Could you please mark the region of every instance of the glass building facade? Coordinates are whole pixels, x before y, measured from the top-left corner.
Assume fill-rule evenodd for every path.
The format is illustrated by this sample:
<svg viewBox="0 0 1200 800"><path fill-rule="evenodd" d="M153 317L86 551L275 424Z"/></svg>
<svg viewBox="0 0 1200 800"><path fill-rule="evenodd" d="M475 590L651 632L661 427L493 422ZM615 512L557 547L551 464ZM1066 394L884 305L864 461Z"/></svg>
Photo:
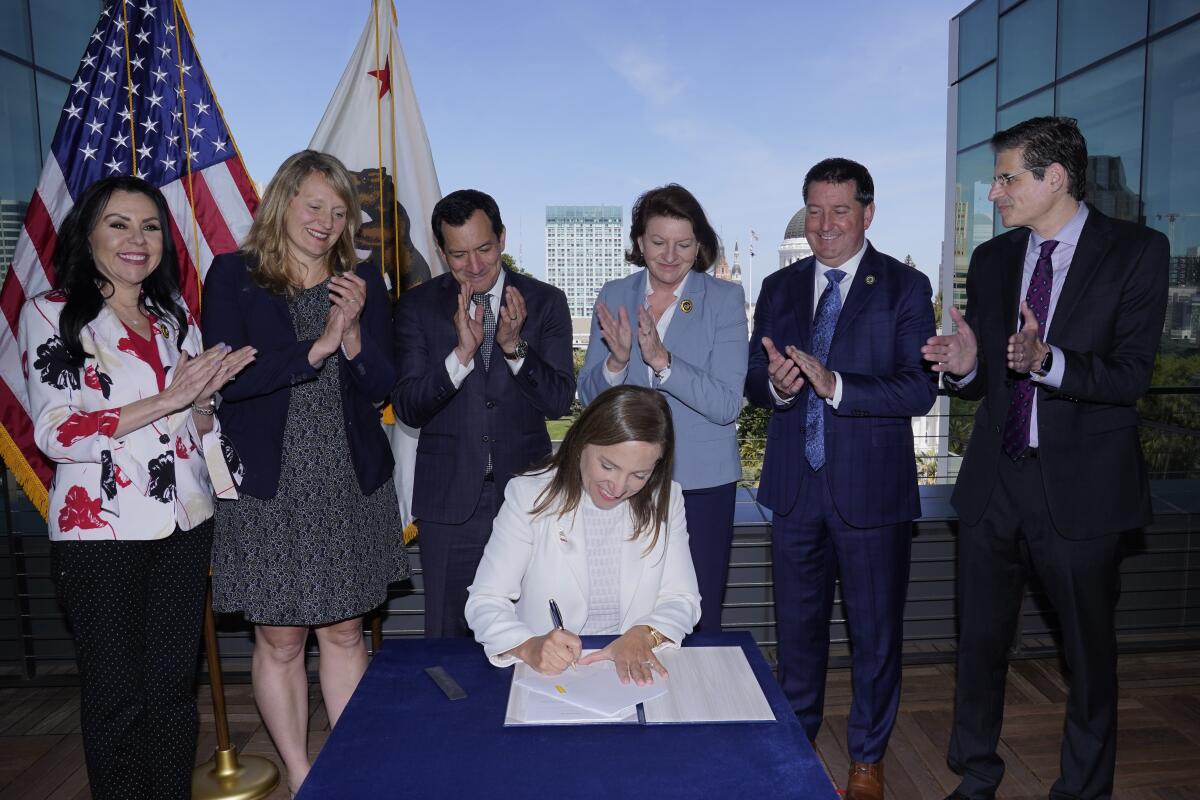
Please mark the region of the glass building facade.
<svg viewBox="0 0 1200 800"><path fill-rule="evenodd" d="M102 7L100 0L0 0L0 277L6 272L11 262L28 202L36 185L75 72L89 36L96 24Z"/></svg>
<svg viewBox="0 0 1200 800"><path fill-rule="evenodd" d="M965 302L965 276L973 248L1004 229L987 198L994 162L987 140L996 131L1033 116L1055 114L1076 117L1089 145L1087 200L1107 215L1142 223L1165 233L1171 244L1171 296L1161 349L1165 356L1200 355L1200 0L977 0L950 22L948 202L942 291L961 308Z"/></svg>

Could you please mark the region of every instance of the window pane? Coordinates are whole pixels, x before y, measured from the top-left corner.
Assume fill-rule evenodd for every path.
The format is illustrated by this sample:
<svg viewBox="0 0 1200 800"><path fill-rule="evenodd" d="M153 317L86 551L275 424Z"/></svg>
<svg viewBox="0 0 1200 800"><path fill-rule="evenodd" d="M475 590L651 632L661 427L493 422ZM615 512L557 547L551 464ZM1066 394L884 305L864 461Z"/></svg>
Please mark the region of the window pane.
<svg viewBox="0 0 1200 800"><path fill-rule="evenodd" d="M4 23L0 27L0 49L21 57L29 59L31 55L27 0L0 0L0 19Z"/></svg>
<svg viewBox="0 0 1200 800"><path fill-rule="evenodd" d="M62 111L65 104L70 84L40 73L36 77L39 120L40 120L40 152L44 154L48 153L59 122L63 115Z"/></svg>
<svg viewBox="0 0 1200 800"><path fill-rule="evenodd" d="M1154 43L1150 48L1147 108L1147 139L1145 145L1145 197L1146 224L1165 233L1171 244L1170 295L1164 341L1196 347L1200 338L1200 149L1200 86L1194 78L1200 74L1200 23L1195 23Z"/></svg>
<svg viewBox="0 0 1200 800"><path fill-rule="evenodd" d="M27 201L36 185L41 163L39 151L32 70L5 58L0 58L0 199Z"/></svg>
<svg viewBox="0 0 1200 800"><path fill-rule="evenodd" d="M985 144L958 155L956 163L955 243L953 303L961 309L966 307L965 280L970 258L976 246L993 237L993 204L988 199L994 166L994 157L990 147Z"/></svg>
<svg viewBox="0 0 1200 800"><path fill-rule="evenodd" d="M100 0L55 0L51 2L35 2L30 5L34 47L34 60L39 66L58 73L63 77L74 78L88 40L98 21L101 9Z"/></svg>
<svg viewBox="0 0 1200 800"><path fill-rule="evenodd" d="M958 112L957 117L957 147L961 149L990 138L995 131L995 82L996 70L994 65L986 68L959 83L957 89Z"/></svg>
<svg viewBox="0 0 1200 800"><path fill-rule="evenodd" d="M1107 215L1129 220L1138 220L1138 191L1140 183L1141 137L1143 106L1144 48L1138 48L1126 55L1059 85L1057 93L1058 113L1076 118L1089 146L1087 199Z"/></svg>
<svg viewBox="0 0 1200 800"><path fill-rule="evenodd" d="M1114 52L1144 37L1146 33L1147 0L1061 0L1059 39L1059 76L1065 75Z"/></svg>
<svg viewBox="0 0 1200 800"><path fill-rule="evenodd" d="M999 89L999 103L1005 103L1052 82L1055 76L1056 8L1054 0L1030 0L1000 19Z"/></svg>
<svg viewBox="0 0 1200 800"><path fill-rule="evenodd" d="M1010 106L998 112L998 129L1003 130L1029 118L1053 115L1054 111L1054 89L1048 89Z"/></svg>
<svg viewBox="0 0 1200 800"><path fill-rule="evenodd" d="M960 15L958 33L958 77L962 76L996 57L997 6L995 0L982 0L969 10Z"/></svg>
<svg viewBox="0 0 1200 800"><path fill-rule="evenodd" d="M1200 12L1200 0L1152 0L1151 32L1157 32L1178 22Z"/></svg>

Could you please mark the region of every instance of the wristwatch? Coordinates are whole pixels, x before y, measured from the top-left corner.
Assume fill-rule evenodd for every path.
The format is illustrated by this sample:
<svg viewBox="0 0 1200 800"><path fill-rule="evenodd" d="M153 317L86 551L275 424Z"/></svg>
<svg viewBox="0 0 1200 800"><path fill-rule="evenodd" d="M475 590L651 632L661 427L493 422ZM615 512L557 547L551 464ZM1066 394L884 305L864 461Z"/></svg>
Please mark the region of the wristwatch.
<svg viewBox="0 0 1200 800"><path fill-rule="evenodd" d="M1043 378L1047 376L1052 367L1053 359L1053 349L1048 349L1039 366L1031 370L1036 375Z"/></svg>
<svg viewBox="0 0 1200 800"><path fill-rule="evenodd" d="M664 378L666 372L671 369L672 361L672 355L670 351L668 351L668 358L667 363L662 370L653 370L653 373L655 380L662 381Z"/></svg>
<svg viewBox="0 0 1200 800"><path fill-rule="evenodd" d="M650 635L652 639L652 649L656 648L669 640L662 633L652 626L647 626Z"/></svg>
<svg viewBox="0 0 1200 800"><path fill-rule="evenodd" d="M501 351L506 360L519 360L525 358L528 352L528 343L523 338L519 340L515 349L512 353Z"/></svg>

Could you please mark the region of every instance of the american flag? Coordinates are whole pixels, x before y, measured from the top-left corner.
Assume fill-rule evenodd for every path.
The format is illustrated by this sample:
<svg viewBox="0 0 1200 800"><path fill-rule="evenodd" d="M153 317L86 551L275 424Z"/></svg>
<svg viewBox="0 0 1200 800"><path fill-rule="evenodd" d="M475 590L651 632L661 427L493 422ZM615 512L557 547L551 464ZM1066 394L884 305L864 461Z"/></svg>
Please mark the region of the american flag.
<svg viewBox="0 0 1200 800"><path fill-rule="evenodd" d="M181 261L181 286L186 303L198 313L202 280L214 256L234 250L249 227L259 200L202 69L180 0L108 0L87 45L68 95L37 187L30 201L12 264L0 293L0 452L31 500L45 515L47 490L55 468L35 447L16 335L19 313L26 299L50 288L57 229L81 192L96 179L115 174L136 174L162 189L172 212L171 230Z"/></svg>

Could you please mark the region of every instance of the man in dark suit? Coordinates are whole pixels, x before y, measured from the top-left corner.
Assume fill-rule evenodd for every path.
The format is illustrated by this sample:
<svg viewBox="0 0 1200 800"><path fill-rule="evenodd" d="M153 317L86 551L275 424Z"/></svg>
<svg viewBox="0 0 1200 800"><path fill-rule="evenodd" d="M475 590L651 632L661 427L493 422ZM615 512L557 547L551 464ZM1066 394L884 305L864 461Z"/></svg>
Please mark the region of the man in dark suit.
<svg viewBox="0 0 1200 800"><path fill-rule="evenodd" d="M922 351L960 397L982 400L952 499L960 518L957 571L959 640L954 727L947 761L963 780L951 798L993 798L1005 768L996 750L1002 723L1008 646L1012 643L1028 567L1038 575L1061 624L1063 652L1071 675L1059 775L1050 798L1111 798L1115 762L1117 681L1114 612L1119 586L1118 570L1120 533L1140 528L1152 518L1148 483L1138 437L1136 402L1149 386L1167 301L1168 244L1165 237L1142 226L1109 218L1083 203L1087 161L1086 142L1072 119L1045 117L1025 121L992 137L996 168L990 195L1010 231L977 247L967 275L967 318L952 308L957 333L932 337Z"/></svg>
<svg viewBox="0 0 1200 800"><path fill-rule="evenodd" d="M505 231L495 200L476 190L459 190L439 200L432 213L432 228L450 271L403 293L394 313L395 348L399 379L392 393L393 406L404 423L420 429L413 489L413 512L418 521L424 584L426 636L471 636L463 615L468 591L510 478L551 453L546 421L566 415L575 394L569 309L563 292L537 280L501 268Z"/></svg>
<svg viewBox="0 0 1200 800"><path fill-rule="evenodd" d="M851 767L846 796L850 800L879 800L883 795L882 762L899 703L903 611L908 583L912 521L921 514L910 417L927 413L936 398L936 377L922 366L920 347L934 331L930 281L921 272L875 250L864 237L874 215L873 182L865 167L848 159L827 159L814 166L805 177L806 235L815 255L776 272L764 281L756 309L745 392L752 403L773 410L757 500L773 511L773 565L780 682L812 741L821 726L835 575L840 577L851 642L854 692L848 728Z"/></svg>

